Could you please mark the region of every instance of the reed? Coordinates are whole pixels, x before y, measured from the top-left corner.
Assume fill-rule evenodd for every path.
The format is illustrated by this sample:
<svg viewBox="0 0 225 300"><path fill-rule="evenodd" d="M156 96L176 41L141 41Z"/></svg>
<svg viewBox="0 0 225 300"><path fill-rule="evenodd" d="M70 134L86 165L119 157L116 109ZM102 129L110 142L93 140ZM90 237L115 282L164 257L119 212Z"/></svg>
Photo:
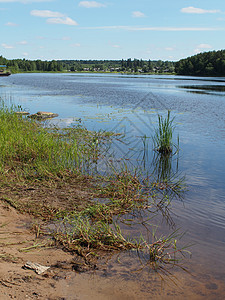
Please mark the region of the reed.
<svg viewBox="0 0 225 300"><path fill-rule="evenodd" d="M160 115L158 115L158 126L155 130L155 134L153 138L153 142L155 150L164 155L167 155L172 153L174 144L173 141L173 132L175 127L174 122L174 118L170 119L170 112L168 109L167 117L164 118ZM177 143L176 148L178 148L178 144ZM179 140L178 138L178 142L179 144Z"/></svg>

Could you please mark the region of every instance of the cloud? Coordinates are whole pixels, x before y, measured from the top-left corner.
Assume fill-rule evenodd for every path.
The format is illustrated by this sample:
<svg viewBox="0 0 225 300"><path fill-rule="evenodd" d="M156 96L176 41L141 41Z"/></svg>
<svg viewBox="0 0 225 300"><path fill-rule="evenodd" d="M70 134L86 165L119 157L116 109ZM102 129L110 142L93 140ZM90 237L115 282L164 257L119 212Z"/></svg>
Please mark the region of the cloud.
<svg viewBox="0 0 225 300"><path fill-rule="evenodd" d="M91 8L95 8L106 7L106 5L99 2L93 1L81 1L79 4L80 7Z"/></svg>
<svg viewBox="0 0 225 300"><path fill-rule="evenodd" d="M10 45L4 44L4 43L0 45L5 49L13 49L14 47Z"/></svg>
<svg viewBox="0 0 225 300"><path fill-rule="evenodd" d="M66 15L59 12L52 11L48 10L33 10L29 13L33 16L47 18L46 22L49 24L63 24L73 26L78 25L78 23L70 18L66 16Z"/></svg>
<svg viewBox="0 0 225 300"><path fill-rule="evenodd" d="M82 45L80 43L76 43L71 45L73 47L80 47Z"/></svg>
<svg viewBox="0 0 225 300"><path fill-rule="evenodd" d="M166 47L165 50L169 51L173 51L175 49L171 47Z"/></svg>
<svg viewBox="0 0 225 300"><path fill-rule="evenodd" d="M47 23L52 24L61 24L73 26L78 25L78 23L70 18L68 17L64 17L62 18L51 18L47 19Z"/></svg>
<svg viewBox="0 0 225 300"><path fill-rule="evenodd" d="M212 49L212 46L208 44L199 44L198 47L197 45L195 50L194 48L194 53L198 53L203 51L206 50Z"/></svg>
<svg viewBox="0 0 225 300"><path fill-rule="evenodd" d="M119 45L112 45L113 48L121 48L121 46Z"/></svg>
<svg viewBox="0 0 225 300"><path fill-rule="evenodd" d="M29 54L27 52L23 52L23 56L28 56Z"/></svg>
<svg viewBox="0 0 225 300"><path fill-rule="evenodd" d="M12 3L16 2L26 4L32 3L37 2L35 3L40 2L50 2L53 0L0 0L0 3Z"/></svg>
<svg viewBox="0 0 225 300"><path fill-rule="evenodd" d="M182 8L181 11L182 13L197 14L215 13L219 13L222 11L218 10L207 10L199 8L197 8L190 6L191 7Z"/></svg>
<svg viewBox="0 0 225 300"><path fill-rule="evenodd" d="M145 17L145 14L139 11L136 11L132 12L132 17L136 18L140 18Z"/></svg>
<svg viewBox="0 0 225 300"><path fill-rule="evenodd" d="M115 25L113 26L109 26L89 27L84 27L81 29L95 30L99 29L100 30L116 30L135 31L152 31L173 32L196 31L225 31L225 28L204 27L141 27L127 26L123 26Z"/></svg>
<svg viewBox="0 0 225 300"><path fill-rule="evenodd" d="M71 40L71 37L65 36L60 39L66 41L68 40Z"/></svg>
<svg viewBox="0 0 225 300"><path fill-rule="evenodd" d="M16 44L23 45L27 45L28 43L28 42L24 40L25 41L21 41Z"/></svg>
<svg viewBox="0 0 225 300"><path fill-rule="evenodd" d="M11 26L14 27L19 25L17 24L12 22L8 22L4 25L7 26Z"/></svg>
<svg viewBox="0 0 225 300"><path fill-rule="evenodd" d="M203 49L208 49L212 48L212 46L208 44L201 44L196 47Z"/></svg>
<svg viewBox="0 0 225 300"><path fill-rule="evenodd" d="M59 12L56 12L48 10L33 10L29 13L33 16L48 18L57 18L64 17L65 15Z"/></svg>

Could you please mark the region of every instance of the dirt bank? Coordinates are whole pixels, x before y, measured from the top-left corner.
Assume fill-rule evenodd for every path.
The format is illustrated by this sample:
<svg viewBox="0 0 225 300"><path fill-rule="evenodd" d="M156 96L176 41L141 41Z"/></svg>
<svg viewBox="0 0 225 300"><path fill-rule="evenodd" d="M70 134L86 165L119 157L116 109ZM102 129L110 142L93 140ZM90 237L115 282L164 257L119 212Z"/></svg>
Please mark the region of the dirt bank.
<svg viewBox="0 0 225 300"><path fill-rule="evenodd" d="M61 250L61 249L41 247L31 249L30 247L43 244L47 241L41 240L37 240L34 232L31 231L33 220L30 216L19 214L15 209L0 201L0 296L1 300L16 299L63 299L63 295L60 295L59 288L56 287L60 285L60 280L66 279L66 270L69 271L72 267L71 263L72 255ZM33 270L23 269L24 264L28 261L38 263L45 266L50 266L51 268L41 275L37 275Z"/></svg>

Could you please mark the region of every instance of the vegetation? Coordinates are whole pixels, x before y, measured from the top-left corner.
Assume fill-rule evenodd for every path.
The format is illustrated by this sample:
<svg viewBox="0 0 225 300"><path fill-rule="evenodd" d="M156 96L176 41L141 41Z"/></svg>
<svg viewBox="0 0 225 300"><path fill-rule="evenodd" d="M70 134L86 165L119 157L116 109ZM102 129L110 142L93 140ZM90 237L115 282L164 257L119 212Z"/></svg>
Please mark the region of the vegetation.
<svg viewBox="0 0 225 300"><path fill-rule="evenodd" d="M164 61L166 62L160 61L162 60L154 61L148 60L148 61L140 59L132 59L130 58L126 60L98 60L100 61L94 60L85 61L81 60L77 61L78 60L62 60L63 67L68 70L75 71L91 71L112 72L118 72L141 73L174 73L174 62Z"/></svg>
<svg viewBox="0 0 225 300"><path fill-rule="evenodd" d="M117 72L140 73L174 73L174 62L165 61L165 62L160 60L156 61L146 61L137 59L117 60L62 60L58 61L54 60L50 61L32 60L20 59L16 59L8 60L0 55L0 64L7 65L10 70L14 73L21 72L69 72L67 71L76 72Z"/></svg>
<svg viewBox="0 0 225 300"><path fill-rule="evenodd" d="M27 212L38 218L38 225L34 226L37 238L41 236L50 237L54 240L56 244L83 257L85 261L94 259L104 251L110 251L136 249L147 255L151 266L156 269L164 263L177 263L177 253L183 253L184 249L177 249L177 236L161 237L157 239L153 232L151 243L141 237L137 239L125 237L115 220L115 216L128 222L127 214L133 212L160 206L167 206L169 202L167 198L157 204L156 188L152 189L150 184L138 177L136 173L130 171L125 167L119 172L114 171L108 176L94 176L90 171L99 159L101 146L105 139L110 139L112 134L91 132L79 126L71 129L44 128L38 123L16 113L14 109L9 109L2 104L0 110L0 177L1 199L21 212Z"/></svg>
<svg viewBox="0 0 225 300"><path fill-rule="evenodd" d="M170 112L169 110L167 116L164 120L162 116L158 115L158 126L155 130L155 134L153 138L153 139L155 150L162 154L166 155L172 153L174 144L173 142L173 138L174 124L173 125L174 118L172 119L170 119Z"/></svg>
<svg viewBox="0 0 225 300"><path fill-rule="evenodd" d="M201 53L187 58L179 61L175 64L175 72L180 75L204 76L225 76L225 50L221 50L219 51L213 51Z"/></svg>
<svg viewBox="0 0 225 300"><path fill-rule="evenodd" d="M56 60L48 61L34 60L18 59L8 60L0 55L0 64L7 65L7 66L10 70L12 73L25 72L59 72L63 71L63 67L60 61L54 61Z"/></svg>

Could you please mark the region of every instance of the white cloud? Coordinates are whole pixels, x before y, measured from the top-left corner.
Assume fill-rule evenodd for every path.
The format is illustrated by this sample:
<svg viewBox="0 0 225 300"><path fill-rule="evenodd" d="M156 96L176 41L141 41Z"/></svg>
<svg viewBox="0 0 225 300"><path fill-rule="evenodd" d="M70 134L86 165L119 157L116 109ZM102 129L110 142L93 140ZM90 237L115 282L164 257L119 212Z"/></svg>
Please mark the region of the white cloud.
<svg viewBox="0 0 225 300"><path fill-rule="evenodd" d="M201 44L196 47L203 49L208 49L212 48L212 46L208 44Z"/></svg>
<svg viewBox="0 0 225 300"><path fill-rule="evenodd" d="M40 40L44 40L48 38L41 36L37 36L36 39Z"/></svg>
<svg viewBox="0 0 225 300"><path fill-rule="evenodd" d="M136 18L140 18L145 17L145 14L139 11L136 11L132 12L132 17Z"/></svg>
<svg viewBox="0 0 225 300"><path fill-rule="evenodd" d="M27 45L28 43L28 42L24 40L25 41L21 41L16 44L23 45Z"/></svg>
<svg viewBox="0 0 225 300"><path fill-rule="evenodd" d="M120 45L112 45L113 48L121 48Z"/></svg>
<svg viewBox="0 0 225 300"><path fill-rule="evenodd" d="M173 51L175 49L171 47L166 47L165 50L169 51Z"/></svg>
<svg viewBox="0 0 225 300"><path fill-rule="evenodd" d="M14 47L10 45L8 45L4 43L0 45L5 49L13 49Z"/></svg>
<svg viewBox="0 0 225 300"><path fill-rule="evenodd" d="M12 3L16 2L26 4L32 3L37 2L35 3L40 2L50 2L53 0L0 0L0 3Z"/></svg>
<svg viewBox="0 0 225 300"><path fill-rule="evenodd" d="M219 17L221 18L217 18L218 21L225 21L225 18Z"/></svg>
<svg viewBox="0 0 225 300"><path fill-rule="evenodd" d="M65 36L60 39L66 41L68 40L71 40L71 37Z"/></svg>
<svg viewBox="0 0 225 300"><path fill-rule="evenodd" d="M12 22L8 22L4 25L6 26L10 26L15 27L13 26L18 26L18 24Z"/></svg>
<svg viewBox="0 0 225 300"><path fill-rule="evenodd" d="M52 24L61 24L73 26L78 25L78 23L70 18L68 17L64 17L62 18L51 18L47 19L47 23Z"/></svg>
<svg viewBox="0 0 225 300"><path fill-rule="evenodd" d="M197 8L190 6L191 7L182 8L181 11L183 13L198 14L214 13L219 13L222 11L218 10L207 10L199 8Z"/></svg>
<svg viewBox="0 0 225 300"><path fill-rule="evenodd" d="M33 16L48 18L57 18L64 17L65 15L59 12L56 12L48 10L33 10L29 13Z"/></svg>
<svg viewBox="0 0 225 300"><path fill-rule="evenodd" d="M80 43L76 43L71 45L73 47L80 47L82 45Z"/></svg>
<svg viewBox="0 0 225 300"><path fill-rule="evenodd" d="M100 30L116 30L135 31L161 31L168 32L172 31L176 32L191 31L225 31L225 28L204 27L140 27L126 26L122 26L116 25L114 26L109 26L89 27L84 27L81 29L95 30L99 29Z"/></svg>
<svg viewBox="0 0 225 300"><path fill-rule="evenodd" d="M194 49L194 53L196 53L196 54L205 50L213 49L212 48L212 46L208 44L200 44L196 46L196 49Z"/></svg>
<svg viewBox="0 0 225 300"><path fill-rule="evenodd" d="M23 56L28 56L29 55L26 51L25 53L24 51Z"/></svg>
<svg viewBox="0 0 225 300"><path fill-rule="evenodd" d="M33 16L39 17L48 18L46 22L50 24L63 24L73 26L78 25L78 23L70 18L66 16L66 15L59 12L52 11L48 10L33 10L29 13Z"/></svg>
<svg viewBox="0 0 225 300"><path fill-rule="evenodd" d="M81 1L79 4L80 7L91 8L107 7L106 6L106 5L99 2L93 1Z"/></svg>

